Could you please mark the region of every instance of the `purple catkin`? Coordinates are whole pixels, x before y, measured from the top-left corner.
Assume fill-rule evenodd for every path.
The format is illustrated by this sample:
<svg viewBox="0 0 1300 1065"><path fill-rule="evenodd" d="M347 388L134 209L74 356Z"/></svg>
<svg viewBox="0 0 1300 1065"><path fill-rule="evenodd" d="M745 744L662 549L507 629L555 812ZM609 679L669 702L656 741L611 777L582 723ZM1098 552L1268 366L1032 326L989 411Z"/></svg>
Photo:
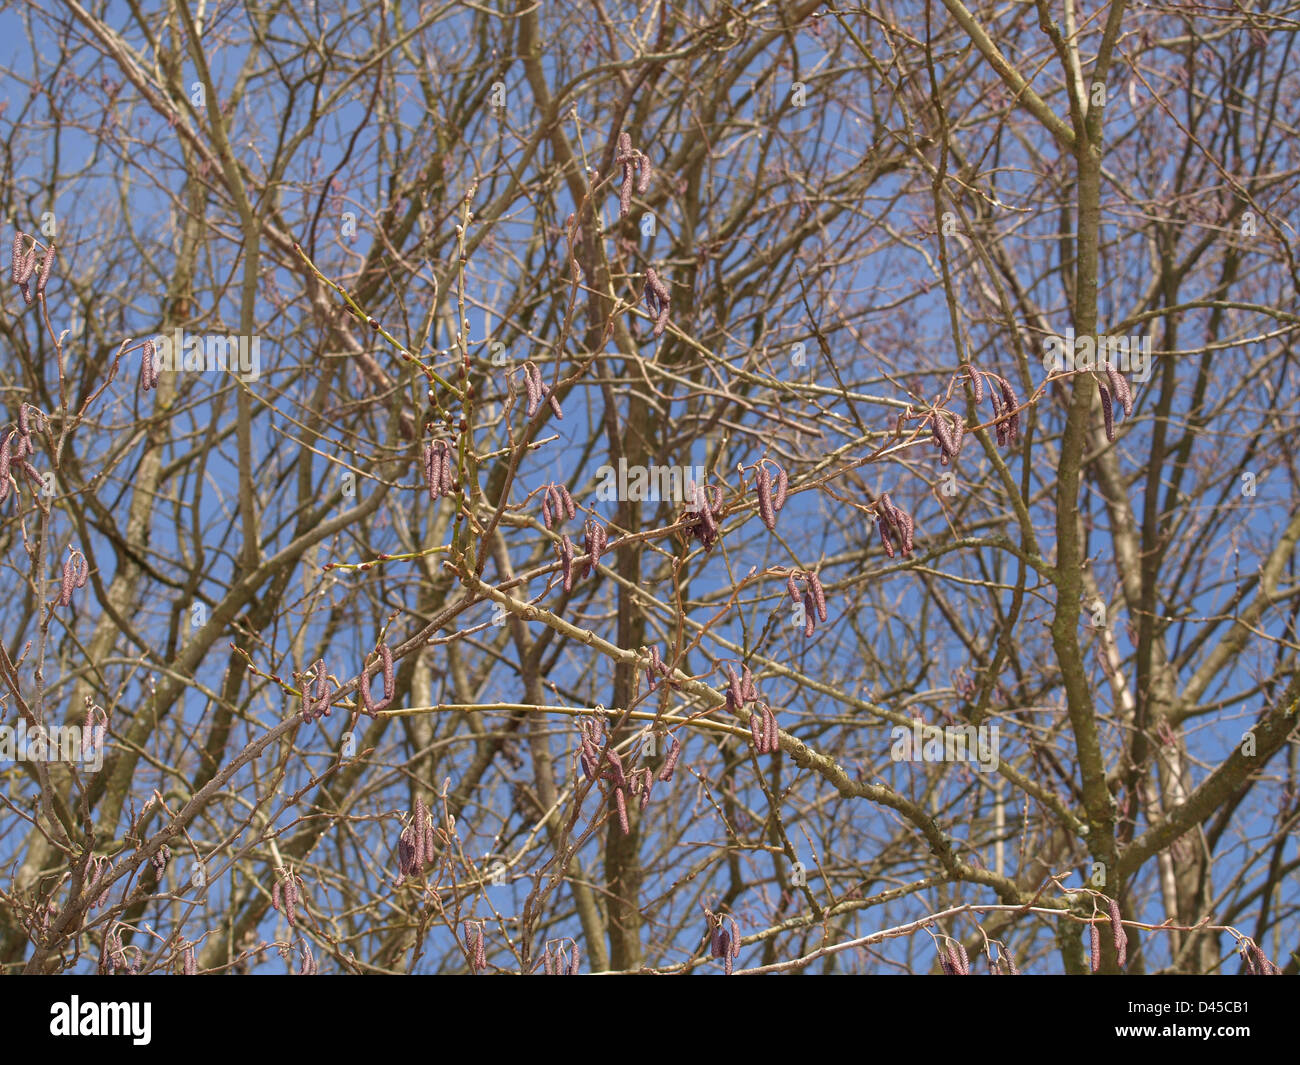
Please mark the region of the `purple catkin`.
<svg viewBox="0 0 1300 1065"><path fill-rule="evenodd" d="M197 971L197 967L195 953L192 945L186 948L183 954L183 975L196 975Z"/></svg>
<svg viewBox="0 0 1300 1065"><path fill-rule="evenodd" d="M1099 971L1101 962L1101 957L1100 934L1096 922L1089 923L1090 947L1090 968L1091 972L1095 973Z"/></svg>
<svg viewBox="0 0 1300 1065"><path fill-rule="evenodd" d="M563 420L563 412L559 402L553 391L549 387L546 391L546 397L552 411L558 420Z"/></svg>
<svg viewBox="0 0 1300 1065"><path fill-rule="evenodd" d="M1127 380L1114 365L1108 362L1104 368L1112 388L1112 392L1122 406L1125 417L1131 416L1133 408L1132 390Z"/></svg>
<svg viewBox="0 0 1300 1065"><path fill-rule="evenodd" d="M740 947L740 935L737 920L732 916L728 915L727 919L730 925L730 939L729 946L731 957L734 959L738 958Z"/></svg>
<svg viewBox="0 0 1300 1065"><path fill-rule="evenodd" d="M543 957L543 970L545 975L556 975L556 958L552 956L551 948L547 945Z"/></svg>
<svg viewBox="0 0 1300 1065"><path fill-rule="evenodd" d="M808 582L816 608L819 621L826 622L828 617L826 606L826 601L824 589L817 573L811 571L808 576Z"/></svg>
<svg viewBox="0 0 1300 1065"><path fill-rule="evenodd" d="M451 446L444 440L440 456L440 470L441 492L445 495L449 494L456 488L451 466Z"/></svg>
<svg viewBox="0 0 1300 1065"><path fill-rule="evenodd" d="M895 553L894 548L889 533L889 524L884 514L879 514L877 520L878 527L882 544L886 553L889 558L895 558Z"/></svg>
<svg viewBox="0 0 1300 1065"><path fill-rule="evenodd" d="M641 796L639 806L640 811L644 811L650 801L654 778L648 768L643 775L641 789Z"/></svg>
<svg viewBox="0 0 1300 1065"><path fill-rule="evenodd" d="M638 153L638 169L637 192L642 195L647 194L652 176L652 165L648 156L644 153Z"/></svg>
<svg viewBox="0 0 1300 1065"><path fill-rule="evenodd" d="M425 446L424 459L424 471L430 499L435 501L440 498L442 493L441 468L437 444L441 442L431 442Z"/></svg>
<svg viewBox="0 0 1300 1065"><path fill-rule="evenodd" d="M58 602L62 606L70 606L72 597L72 593L76 580L76 571L74 563L75 551L65 561L62 572L60 596Z"/></svg>
<svg viewBox="0 0 1300 1065"><path fill-rule="evenodd" d="M671 299L669 290L661 280L653 268L648 268L646 272L647 289L653 293L658 307L656 320L652 335L656 337L661 336L665 330L670 310Z"/></svg>
<svg viewBox="0 0 1300 1065"><path fill-rule="evenodd" d="M282 911L282 897L283 883L278 877L273 885L271 901L272 907L277 912Z"/></svg>
<svg viewBox="0 0 1300 1065"><path fill-rule="evenodd" d="M547 487L542 496L542 509L543 519L545 526L548 530L552 529L553 525L552 511L550 505L550 489Z"/></svg>
<svg viewBox="0 0 1300 1065"><path fill-rule="evenodd" d="M1108 907L1112 928L1115 949L1119 965L1125 965L1127 952L1127 936L1123 927L1119 903L1111 898L1108 902Z"/></svg>
<svg viewBox="0 0 1300 1065"><path fill-rule="evenodd" d="M1111 396L1106 388L1098 383L1098 389L1102 406L1105 430L1108 441L1113 442L1115 438L1113 404Z"/></svg>
<svg viewBox="0 0 1300 1065"><path fill-rule="evenodd" d="M295 927L297 918L297 906L300 898L298 878L294 874L290 873L284 892L285 912L286 918L290 927Z"/></svg>
<svg viewBox="0 0 1300 1065"><path fill-rule="evenodd" d="M950 960L960 975L969 975L969 959L964 946L960 941L954 940L949 943Z"/></svg>
<svg viewBox="0 0 1300 1065"><path fill-rule="evenodd" d="M1000 378L1000 386L1008 416L1007 427L1007 442L1012 445L1016 444L1019 434L1020 416L1018 410L1019 405L1017 396L1009 381L1004 378Z"/></svg>
<svg viewBox="0 0 1300 1065"><path fill-rule="evenodd" d="M56 253L55 247L52 244L46 251L37 280L36 291L37 296L43 295L49 278Z"/></svg>
<svg viewBox="0 0 1300 1065"><path fill-rule="evenodd" d="M317 661L314 694L314 712L317 717L330 715L332 697L330 691L326 665L323 658Z"/></svg>
<svg viewBox="0 0 1300 1065"><path fill-rule="evenodd" d="M578 975L580 962L580 950L576 939L573 943L570 959L569 970L569 975Z"/></svg>
<svg viewBox="0 0 1300 1065"><path fill-rule="evenodd" d="M972 368L969 374L969 378L971 382L975 404L978 405L982 401L984 389L984 384L982 374L978 371Z"/></svg>
<svg viewBox="0 0 1300 1065"><path fill-rule="evenodd" d="M680 741L677 737L673 737L668 754L659 773L660 782L670 782L681 754L682 748Z"/></svg>
<svg viewBox="0 0 1300 1065"><path fill-rule="evenodd" d="M394 662L391 649L386 643L379 648L381 657L383 672L384 700L377 708L382 710L390 704L395 694L395 681Z"/></svg>
<svg viewBox="0 0 1300 1065"><path fill-rule="evenodd" d="M474 962L475 968L481 970L486 968L485 937L483 928L480 925L477 929L477 934L475 942L475 951Z"/></svg>
<svg viewBox="0 0 1300 1065"><path fill-rule="evenodd" d="M787 575L787 579L786 588L793 604L797 605L801 600L801 595L796 582L796 570L792 569Z"/></svg>
<svg viewBox="0 0 1300 1065"><path fill-rule="evenodd" d="M765 749L770 753L775 753L779 747L779 738L777 722L775 714L765 703L764 707Z"/></svg>
<svg viewBox="0 0 1300 1065"><path fill-rule="evenodd" d="M24 259L23 244L24 235L20 231L15 233L12 246L11 279L14 284L19 284L22 280L22 267Z"/></svg>
<svg viewBox="0 0 1300 1065"><path fill-rule="evenodd" d="M630 212L634 179L633 172L633 157L629 154L624 154L620 156L622 167L622 176L620 192L619 218L624 220Z"/></svg>
<svg viewBox="0 0 1300 1065"><path fill-rule="evenodd" d="M403 830L399 837L398 847L399 881L410 875L414 872L414 864L415 846L412 840L413 834L411 827L407 826Z"/></svg>
<svg viewBox="0 0 1300 1065"><path fill-rule="evenodd" d="M562 537L560 547L562 560L563 578L563 592L568 593L572 590L574 571L574 558L575 554L574 545L567 534Z"/></svg>
<svg viewBox="0 0 1300 1065"><path fill-rule="evenodd" d="M626 805L625 793L623 788L621 786L614 788L614 797L616 804L620 829L624 835L630 834L630 830Z"/></svg>
<svg viewBox="0 0 1300 1065"><path fill-rule="evenodd" d="M370 691L372 665L367 661L363 661L363 668L358 684L363 705L367 713L374 715L378 708L374 701Z"/></svg>
<svg viewBox="0 0 1300 1065"><path fill-rule="evenodd" d="M721 927L720 928L720 921L718 925L712 928L710 940L711 953L711 957L716 958L722 958L726 952L723 937L725 934ZM713 919L711 916L710 920L712 924Z"/></svg>
<svg viewBox="0 0 1300 1065"><path fill-rule="evenodd" d="M779 513L782 509L785 503L788 492L788 476L784 468L778 467L773 502L774 510Z"/></svg>
<svg viewBox="0 0 1300 1065"><path fill-rule="evenodd" d="M37 252L35 242L24 258L19 279L19 283L24 287L24 297L29 306L33 299L26 290L26 286L35 269Z"/></svg>
<svg viewBox="0 0 1300 1065"><path fill-rule="evenodd" d="M535 366L530 362L526 362L524 366L525 387L527 392L528 400L526 411L526 416L531 419L536 413L540 404L541 394L540 379L534 379Z"/></svg>
<svg viewBox="0 0 1300 1065"><path fill-rule="evenodd" d="M771 475L765 468L761 468L758 473L756 483L759 513L763 524L771 531L775 531L776 525L775 512L773 504Z"/></svg>
<svg viewBox="0 0 1300 1065"><path fill-rule="evenodd" d="M761 754L765 753L765 746L766 734L760 715L755 711L750 712L750 726L753 743L756 753Z"/></svg>
<svg viewBox="0 0 1300 1065"><path fill-rule="evenodd" d="M743 672L741 686L742 700L746 701L753 700L757 700L759 694L750 668L747 665L743 667Z"/></svg>
<svg viewBox="0 0 1300 1065"><path fill-rule="evenodd" d="M576 506L569 490L566 485L560 484L557 490L566 515L571 520L576 517Z"/></svg>
<svg viewBox="0 0 1300 1065"><path fill-rule="evenodd" d="M728 665L726 670L728 677L727 698L731 709L738 711L743 707L745 700L740 680L733 666Z"/></svg>
<svg viewBox="0 0 1300 1065"><path fill-rule="evenodd" d="M152 341L146 339L141 348L140 385L142 391L146 392L157 387L158 381L158 368L155 363L155 348Z"/></svg>
<svg viewBox="0 0 1300 1065"><path fill-rule="evenodd" d="M807 639L814 634L815 628L815 623L814 619L815 615L816 607L810 591L805 591L803 599L803 603L805 615L805 623L804 634Z"/></svg>
<svg viewBox="0 0 1300 1065"><path fill-rule="evenodd" d="M665 332L667 326L669 315L669 306L666 304L662 306L656 319L654 327L652 331L652 336L659 337Z"/></svg>
<svg viewBox="0 0 1300 1065"><path fill-rule="evenodd" d="M611 772L609 777L617 788L624 787L627 781L621 759L617 752L609 747L605 753L606 759L610 767Z"/></svg>
<svg viewBox="0 0 1300 1065"><path fill-rule="evenodd" d="M724 953L723 957L724 963L724 973L728 976L732 975L734 967L735 955L733 951L730 934L727 932L722 932Z"/></svg>

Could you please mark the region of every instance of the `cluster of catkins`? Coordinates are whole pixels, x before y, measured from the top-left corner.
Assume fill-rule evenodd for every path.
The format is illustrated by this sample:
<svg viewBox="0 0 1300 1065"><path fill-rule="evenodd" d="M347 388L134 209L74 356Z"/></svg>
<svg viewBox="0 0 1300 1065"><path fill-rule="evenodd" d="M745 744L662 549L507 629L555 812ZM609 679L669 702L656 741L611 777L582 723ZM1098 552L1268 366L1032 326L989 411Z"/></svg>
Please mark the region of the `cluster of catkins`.
<svg viewBox="0 0 1300 1065"><path fill-rule="evenodd" d="M650 692L655 691L659 683L666 682L669 689L676 687L675 683L671 680L672 669L663 660L657 645L651 645L648 650L649 661L646 670L646 678Z"/></svg>
<svg viewBox="0 0 1300 1065"><path fill-rule="evenodd" d="M788 474L778 465L775 479L765 465L760 465L756 478L756 487L760 517L766 527L771 531L776 530L776 514L780 512L785 503L788 490Z"/></svg>
<svg viewBox="0 0 1300 1065"><path fill-rule="evenodd" d="M666 328L671 310L671 293L654 268L647 268L643 299L649 312L656 320L651 334L657 338L662 335Z"/></svg>
<svg viewBox="0 0 1300 1065"><path fill-rule="evenodd" d="M585 561L582 570L583 579L588 578L598 565L608 541L606 528L593 519L588 519L584 524ZM572 591L575 573L576 547L566 533L557 543L562 569L562 586L565 593ZM574 517L573 503L567 490L561 486L568 516ZM551 526L547 504L544 499L543 506L547 528Z"/></svg>
<svg viewBox="0 0 1300 1065"><path fill-rule="evenodd" d="M107 883L111 870L111 862L107 857L95 856L89 863L85 880L85 892L90 901L88 907L92 909L104 906L109 900L109 889Z"/></svg>
<svg viewBox="0 0 1300 1065"><path fill-rule="evenodd" d="M1282 975L1282 970L1270 960L1252 939L1248 937L1242 937L1238 942L1239 953L1245 965L1247 975Z"/></svg>
<svg viewBox="0 0 1300 1065"><path fill-rule="evenodd" d="M283 877L278 877L273 885L271 897L273 910L283 912L290 927L296 927L298 905L301 900L300 888L306 885L301 877L292 871L287 871Z"/></svg>
<svg viewBox="0 0 1300 1065"><path fill-rule="evenodd" d="M711 957L723 960L725 975L732 975L734 963L739 954L740 940L738 925L734 917L728 915L714 914L706 909L710 930ZM730 925L729 929L724 927L724 921Z"/></svg>
<svg viewBox="0 0 1300 1065"><path fill-rule="evenodd" d="M817 573L792 569L787 575L787 591L794 605L803 604L805 625L804 634L806 638L814 634L816 621L826 622L828 617L824 588ZM805 582L806 588L801 594L796 581L801 578Z"/></svg>
<svg viewBox="0 0 1300 1065"><path fill-rule="evenodd" d="M546 399L557 419L562 420L563 414L560 405L551 388L543 383L540 371L532 361L526 361L523 368L528 402L526 410L526 416L531 419L540 408L541 400Z"/></svg>
<svg viewBox="0 0 1300 1065"><path fill-rule="evenodd" d="M940 964L945 975L970 975L969 957L963 944L959 940L951 939L947 943L945 951L940 952Z"/></svg>
<svg viewBox="0 0 1300 1065"><path fill-rule="evenodd" d="M123 946L118 925L114 925L105 935L100 965L100 973L113 974L124 968L128 975L136 975L140 972L139 962L130 962L128 952L131 948Z"/></svg>
<svg viewBox="0 0 1300 1065"><path fill-rule="evenodd" d="M32 429L31 418L43 419L44 415L36 408L24 402L19 407L18 427L8 433L0 444L0 503L4 503L10 488L10 470L12 465L18 464L32 484L42 484L41 475L27 459L35 452L31 436Z"/></svg>
<svg viewBox="0 0 1300 1065"><path fill-rule="evenodd" d="M487 967L485 945L484 926L482 921L465 920L464 924L466 948L470 959L472 969L476 972L481 971Z"/></svg>
<svg viewBox="0 0 1300 1065"><path fill-rule="evenodd" d="M547 944L542 958L543 970L546 975L577 975L579 971L580 957L579 945L576 940L571 940L571 951L566 959L564 947L557 943L552 954L552 944Z"/></svg>
<svg viewBox="0 0 1300 1065"><path fill-rule="evenodd" d="M1113 442L1115 438L1114 427L1114 406L1116 402L1120 404L1126 417L1131 416L1133 408L1133 398L1131 388L1126 378L1108 361L1103 367L1110 385L1110 391L1098 380L1098 386L1103 412L1106 433L1108 441Z"/></svg>
<svg viewBox="0 0 1300 1065"><path fill-rule="evenodd" d="M452 448L446 439L439 439L426 444L424 452L424 467L425 479L431 500L436 500L452 495L456 489L456 483L452 467Z"/></svg>
<svg viewBox="0 0 1300 1065"><path fill-rule="evenodd" d="M35 301L29 286L32 275L36 270L36 261L39 242L18 230L13 240L11 265L12 269L12 281L20 287L26 305L30 306ZM52 245L44 249L44 254L37 278L35 296L43 295L51 272L56 252ZM24 246L28 240L32 241L29 249Z"/></svg>
<svg viewBox="0 0 1300 1065"><path fill-rule="evenodd" d="M1019 401L1013 388L1007 379L990 372L976 370L972 368L969 373L976 404L982 401L986 380L988 385L997 431L997 439L1000 446L1014 445L1019 437L1020 418L1018 409Z"/></svg>
<svg viewBox="0 0 1300 1065"><path fill-rule="evenodd" d="M70 549L70 554L63 567L58 605L67 607L71 604L73 590L84 587L88 579L89 569L87 561L80 551L76 549Z"/></svg>
<svg viewBox="0 0 1300 1065"><path fill-rule="evenodd" d="M644 811L650 800L655 777L649 768L626 770L621 757L612 747L601 748L605 742L603 727L599 721L580 721L579 726L581 737L579 755L580 764L587 779L601 781L610 785L612 801L616 810L621 830L625 836L631 832L627 809L628 796L639 800L639 809ZM666 778L661 770L660 779L666 780L671 777L671 767ZM675 766L676 757L671 759Z"/></svg>
<svg viewBox="0 0 1300 1065"><path fill-rule="evenodd" d="M566 519L572 520L576 515L576 508L570 492L564 484L550 484L545 487L542 497L542 510L544 526L550 530L557 519L561 522Z"/></svg>
<svg viewBox="0 0 1300 1065"><path fill-rule="evenodd" d="M1125 964L1127 957L1127 936L1122 925L1119 906L1115 899L1108 899L1108 912L1118 964L1121 966ZM1100 934L1097 921L1092 921L1090 925L1090 970L1095 973L1099 970L1101 962L1101 953Z"/></svg>
<svg viewBox="0 0 1300 1065"><path fill-rule="evenodd" d="M722 489L715 485L696 485L693 489L693 507L686 513L694 518L693 522L686 530L688 538L698 538L706 551L710 550L720 537L718 519L723 516L721 512L722 502Z"/></svg>
<svg viewBox="0 0 1300 1065"><path fill-rule="evenodd" d="M892 502L888 493L883 493L877 504L877 521L881 540L888 557L895 558L895 542L904 560L911 555L913 548L913 529L914 525L912 516Z"/></svg>
<svg viewBox="0 0 1300 1065"><path fill-rule="evenodd" d="M318 975L318 966L309 943L305 938L300 938L298 942L298 950L302 959L297 975Z"/></svg>
<svg viewBox="0 0 1300 1065"><path fill-rule="evenodd" d="M359 689L363 705L367 713L373 716L390 705L395 694L395 681L393 655L387 644L382 644L379 648L380 660L383 672L383 685L384 697L380 702L374 702L370 689L371 681L374 664L368 662L364 665L359 681Z"/></svg>
<svg viewBox="0 0 1300 1065"><path fill-rule="evenodd" d="M398 843L399 881L419 874L436 859L436 841L431 812L420 796L416 796L411 822L402 830Z"/></svg>
<svg viewBox="0 0 1300 1065"><path fill-rule="evenodd" d="M932 440L941 453L941 465L946 465L959 455L963 444L966 427L964 419L953 412L940 408L931 413Z"/></svg>
<svg viewBox="0 0 1300 1065"><path fill-rule="evenodd" d="M333 695L330 690L328 671L323 658L318 660L304 676L302 716L304 724L310 724L312 720L330 716Z"/></svg>
<svg viewBox="0 0 1300 1065"><path fill-rule="evenodd" d="M621 132L618 141L618 154L615 161L622 169L622 179L620 189L620 219L626 218L630 211L634 171L637 173L636 186L637 193L643 195L648 191L652 171L649 159L645 154L632 148L630 135L626 132Z"/></svg>
<svg viewBox="0 0 1300 1065"><path fill-rule="evenodd" d="M586 579L598 567L600 558L608 543L607 531L603 525L593 519L588 519L584 524L584 543L587 560L584 565L583 578Z"/></svg>

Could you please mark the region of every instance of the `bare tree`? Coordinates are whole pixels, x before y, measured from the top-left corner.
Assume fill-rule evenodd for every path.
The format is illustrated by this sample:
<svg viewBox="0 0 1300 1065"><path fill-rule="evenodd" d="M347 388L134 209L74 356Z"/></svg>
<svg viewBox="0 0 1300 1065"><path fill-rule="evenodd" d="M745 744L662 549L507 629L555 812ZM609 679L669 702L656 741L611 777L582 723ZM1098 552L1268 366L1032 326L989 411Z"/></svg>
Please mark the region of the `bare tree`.
<svg viewBox="0 0 1300 1065"><path fill-rule="evenodd" d="M71 0L58 11L13 10L29 42L8 80L2 187L15 235L0 368L0 554L8 574L0 664L0 964L14 972L568 972L591 971L1297 972L1296 591L1296 123L1295 6L1204 15L1182 6L975 5L701 4L293 5L217 10L177 0L158 12Z"/></svg>

